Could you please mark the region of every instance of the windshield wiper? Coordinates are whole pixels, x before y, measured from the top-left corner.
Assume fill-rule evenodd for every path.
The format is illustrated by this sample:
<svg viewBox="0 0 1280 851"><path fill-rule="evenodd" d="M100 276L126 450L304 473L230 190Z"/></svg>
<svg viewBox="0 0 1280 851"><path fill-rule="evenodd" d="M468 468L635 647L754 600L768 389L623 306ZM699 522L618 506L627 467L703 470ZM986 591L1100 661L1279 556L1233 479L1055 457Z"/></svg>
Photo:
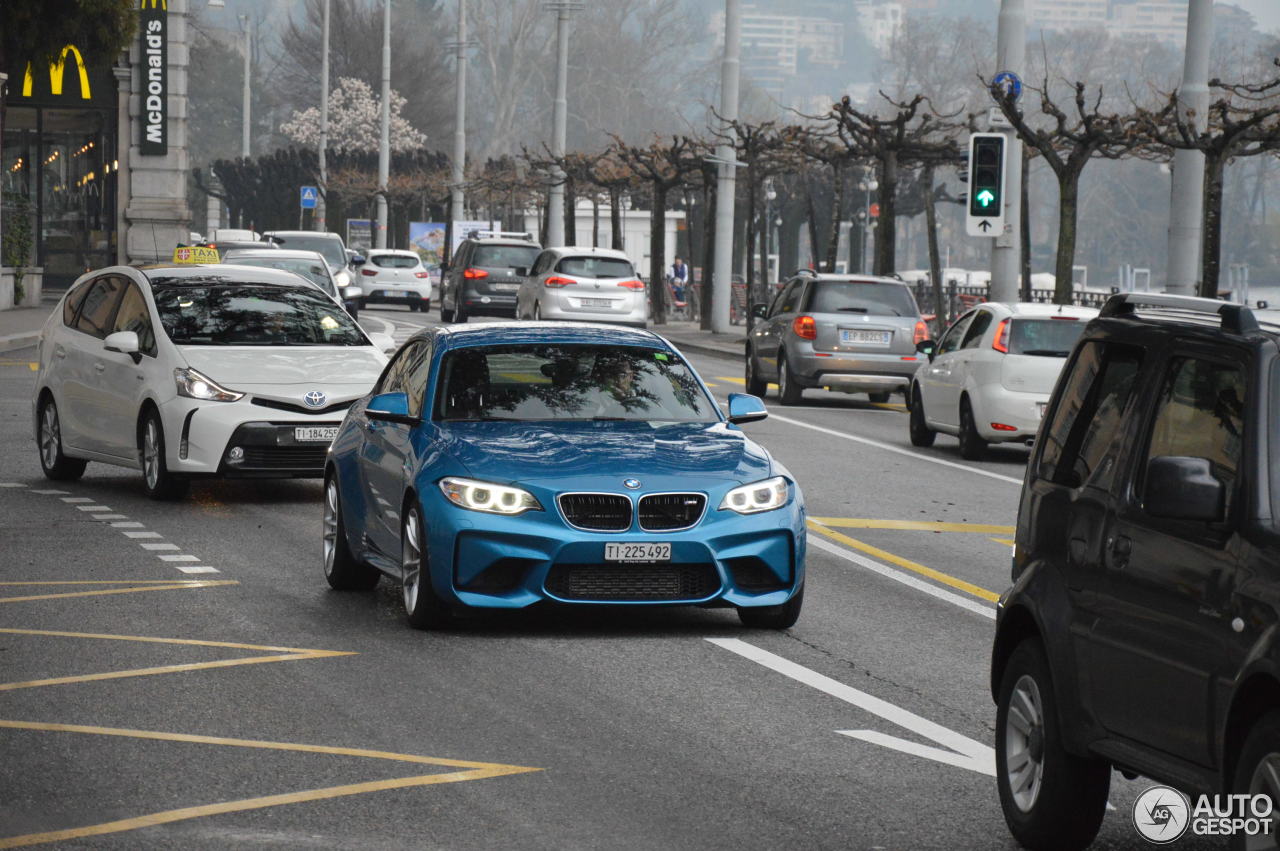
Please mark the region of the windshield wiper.
<svg viewBox="0 0 1280 851"><path fill-rule="evenodd" d="M1021 354L1037 356L1044 356L1065 357L1071 353L1068 351L1041 349L1030 349L1021 352Z"/></svg>
<svg viewBox="0 0 1280 851"><path fill-rule="evenodd" d="M849 306L837 308L838 311L843 312L847 312L868 313L868 309L864 307L854 307Z"/></svg>

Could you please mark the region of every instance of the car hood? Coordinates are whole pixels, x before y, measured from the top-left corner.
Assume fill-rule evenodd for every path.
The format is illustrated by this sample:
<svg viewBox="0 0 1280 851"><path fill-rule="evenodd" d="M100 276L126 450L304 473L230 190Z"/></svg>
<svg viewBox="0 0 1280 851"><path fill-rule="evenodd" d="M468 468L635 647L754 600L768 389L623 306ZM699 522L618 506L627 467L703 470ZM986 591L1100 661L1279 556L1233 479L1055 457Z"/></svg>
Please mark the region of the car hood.
<svg viewBox="0 0 1280 851"><path fill-rule="evenodd" d="M715 480L747 482L767 477L773 467L769 455L735 427L722 423L652 423L638 422L529 423L485 422L439 424L448 452L474 477L497 482L549 482L574 478L576 487L609 485L613 491L625 477L640 478L647 486L669 478L700 477Z"/></svg>
<svg viewBox="0 0 1280 851"><path fill-rule="evenodd" d="M337 384L362 386L368 390L381 374L386 358L374 345L365 346L285 347L268 347L180 346L179 350L190 366L220 384L233 388L259 385L318 384L328 385Z"/></svg>

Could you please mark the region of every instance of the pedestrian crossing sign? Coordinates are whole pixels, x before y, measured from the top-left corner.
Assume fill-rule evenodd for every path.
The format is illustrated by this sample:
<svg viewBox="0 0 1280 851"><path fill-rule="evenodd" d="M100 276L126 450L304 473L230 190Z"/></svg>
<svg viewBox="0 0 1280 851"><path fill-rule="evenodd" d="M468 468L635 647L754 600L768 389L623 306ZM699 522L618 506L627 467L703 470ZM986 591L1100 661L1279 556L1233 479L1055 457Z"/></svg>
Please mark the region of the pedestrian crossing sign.
<svg viewBox="0 0 1280 851"><path fill-rule="evenodd" d="M317 207L318 193L318 189L314 186L302 186L300 193L300 205L301 209L313 209Z"/></svg>

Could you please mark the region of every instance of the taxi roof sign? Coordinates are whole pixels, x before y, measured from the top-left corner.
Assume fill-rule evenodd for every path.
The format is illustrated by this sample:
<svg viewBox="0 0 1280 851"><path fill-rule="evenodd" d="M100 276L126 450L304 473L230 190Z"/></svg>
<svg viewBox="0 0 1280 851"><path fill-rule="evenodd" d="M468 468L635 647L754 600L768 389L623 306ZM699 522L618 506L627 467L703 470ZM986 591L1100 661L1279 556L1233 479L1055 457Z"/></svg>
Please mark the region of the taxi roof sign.
<svg viewBox="0 0 1280 851"><path fill-rule="evenodd" d="M172 263L183 264L192 264L219 263L220 259L217 248L201 246L180 246L175 249L172 259Z"/></svg>

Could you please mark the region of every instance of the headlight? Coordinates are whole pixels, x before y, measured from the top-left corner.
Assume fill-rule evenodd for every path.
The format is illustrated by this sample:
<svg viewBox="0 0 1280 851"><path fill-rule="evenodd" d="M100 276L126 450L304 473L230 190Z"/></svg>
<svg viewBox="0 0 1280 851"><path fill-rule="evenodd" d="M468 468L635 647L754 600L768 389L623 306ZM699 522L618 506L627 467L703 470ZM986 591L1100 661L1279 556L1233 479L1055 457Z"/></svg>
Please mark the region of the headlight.
<svg viewBox="0 0 1280 851"><path fill-rule="evenodd" d="M222 387L194 369L188 368L174 369L174 375L178 394L190 398L208 401L234 402L244 397L244 393L232 391Z"/></svg>
<svg viewBox="0 0 1280 851"><path fill-rule="evenodd" d="M787 504L789 496L789 486L785 478L780 476L734 488L727 493L719 506L720 511L727 509L742 514L753 514L780 508Z"/></svg>
<svg viewBox="0 0 1280 851"><path fill-rule="evenodd" d="M439 485L446 498L456 505L467 509L505 515L517 515L530 510L543 510L541 505L533 495L519 488L463 478L448 477L440 481Z"/></svg>
<svg viewBox="0 0 1280 851"><path fill-rule="evenodd" d="M351 278L350 274L347 270L343 269L334 274L334 281L340 292L342 288L351 285Z"/></svg>

